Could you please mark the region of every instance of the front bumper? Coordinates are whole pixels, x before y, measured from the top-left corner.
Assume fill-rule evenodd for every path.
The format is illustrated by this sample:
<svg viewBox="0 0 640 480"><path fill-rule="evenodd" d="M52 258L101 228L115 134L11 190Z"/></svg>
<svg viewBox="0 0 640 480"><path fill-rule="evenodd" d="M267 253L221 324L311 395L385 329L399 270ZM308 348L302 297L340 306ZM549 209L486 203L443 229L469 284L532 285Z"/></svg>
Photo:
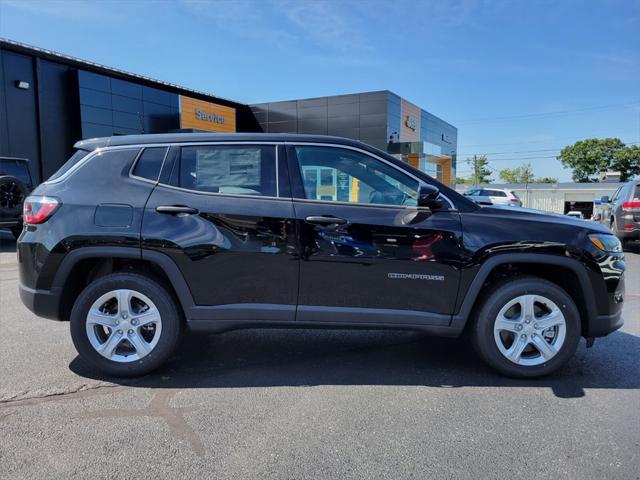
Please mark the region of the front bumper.
<svg viewBox="0 0 640 480"><path fill-rule="evenodd" d="M589 337L603 337L617 330L623 326L624 322L622 316L622 312L621 310L615 313L607 315L598 315L594 324L590 329L589 333Z"/></svg>
<svg viewBox="0 0 640 480"><path fill-rule="evenodd" d="M19 289L20 298L23 304L31 311L38 316L54 320L61 320L59 311L60 301L60 296L61 292L56 289L50 291L48 290L38 290L30 288L20 284Z"/></svg>

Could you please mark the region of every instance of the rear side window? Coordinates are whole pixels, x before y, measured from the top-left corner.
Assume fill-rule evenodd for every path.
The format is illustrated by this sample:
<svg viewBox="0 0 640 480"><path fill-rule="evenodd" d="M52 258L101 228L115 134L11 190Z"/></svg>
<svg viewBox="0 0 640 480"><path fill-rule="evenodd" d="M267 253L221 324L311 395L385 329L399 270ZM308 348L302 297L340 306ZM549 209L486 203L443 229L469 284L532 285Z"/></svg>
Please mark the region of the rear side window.
<svg viewBox="0 0 640 480"><path fill-rule="evenodd" d="M182 147L179 161L174 167L170 183L181 188L206 192L258 196L277 196L275 146L260 146L256 145L238 146L210 146L194 146Z"/></svg>
<svg viewBox="0 0 640 480"><path fill-rule="evenodd" d="M511 193L515 198L520 199L519 195L514 191L511 191Z"/></svg>
<svg viewBox="0 0 640 480"><path fill-rule="evenodd" d="M145 178L153 181L157 181L160 173L167 149L166 147L155 147L151 148L145 148L144 150L138 159L132 173L135 176Z"/></svg>
<svg viewBox="0 0 640 480"><path fill-rule="evenodd" d="M74 167L77 164L91 152L83 150L78 150L46 181L53 181L59 178Z"/></svg>
<svg viewBox="0 0 640 480"><path fill-rule="evenodd" d="M632 199L635 201L640 200L640 184L638 184L634 186L634 191Z"/></svg>
<svg viewBox="0 0 640 480"><path fill-rule="evenodd" d="M31 184L31 180L27 162L18 160L10 159L0 159L0 176L11 176L15 177L24 183L29 185Z"/></svg>
<svg viewBox="0 0 640 480"><path fill-rule="evenodd" d="M505 197L508 195L504 192L499 190L488 190L490 196L499 197Z"/></svg>

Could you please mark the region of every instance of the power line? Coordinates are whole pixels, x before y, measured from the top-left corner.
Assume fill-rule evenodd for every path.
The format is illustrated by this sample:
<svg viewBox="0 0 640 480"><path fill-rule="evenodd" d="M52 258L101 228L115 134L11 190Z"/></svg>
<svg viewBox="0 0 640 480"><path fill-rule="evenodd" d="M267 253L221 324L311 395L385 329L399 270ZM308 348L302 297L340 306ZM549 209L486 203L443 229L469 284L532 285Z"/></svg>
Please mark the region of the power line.
<svg viewBox="0 0 640 480"><path fill-rule="evenodd" d="M457 153L458 156L483 155L487 155L524 154L530 153L553 152L561 152L559 151L566 147L560 148L553 148L547 149L529 150L515 151L507 152L509 151L501 152L485 152L463 153ZM640 144L640 142L628 142L624 145L633 145Z"/></svg>
<svg viewBox="0 0 640 480"><path fill-rule="evenodd" d="M496 122L519 119L537 119L542 118L576 114L612 108L626 107L640 104L640 100L622 103L597 106L581 108L582 109L552 111L536 113L525 114L495 117L489 117L453 121L455 123L466 123L489 122Z"/></svg>

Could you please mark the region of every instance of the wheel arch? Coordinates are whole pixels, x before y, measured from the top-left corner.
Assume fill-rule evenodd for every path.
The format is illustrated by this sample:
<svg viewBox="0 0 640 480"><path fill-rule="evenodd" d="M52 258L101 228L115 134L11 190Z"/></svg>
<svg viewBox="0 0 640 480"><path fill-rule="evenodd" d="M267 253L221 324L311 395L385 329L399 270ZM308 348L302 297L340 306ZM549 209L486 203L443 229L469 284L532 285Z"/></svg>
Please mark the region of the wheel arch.
<svg viewBox="0 0 640 480"><path fill-rule="evenodd" d="M483 288L493 280L509 275L527 274L546 279L562 288L570 295L580 312L582 333L589 331L589 325L593 324L596 320L597 309L592 287L587 272L582 264L576 259L554 255L527 253L498 254L485 260L466 292L457 314L453 314L451 326L462 331L466 326L481 298Z"/></svg>
<svg viewBox="0 0 640 480"><path fill-rule="evenodd" d="M124 271L136 268L142 273L152 277L159 281L179 303L185 316L195 305L189 288L182 274L175 263L167 256L161 252L142 250L131 247L82 247L68 253L60 264L52 283L52 291L59 292L60 297L58 318L62 320L68 320L73 306L74 300L83 288L94 279L116 271Z"/></svg>

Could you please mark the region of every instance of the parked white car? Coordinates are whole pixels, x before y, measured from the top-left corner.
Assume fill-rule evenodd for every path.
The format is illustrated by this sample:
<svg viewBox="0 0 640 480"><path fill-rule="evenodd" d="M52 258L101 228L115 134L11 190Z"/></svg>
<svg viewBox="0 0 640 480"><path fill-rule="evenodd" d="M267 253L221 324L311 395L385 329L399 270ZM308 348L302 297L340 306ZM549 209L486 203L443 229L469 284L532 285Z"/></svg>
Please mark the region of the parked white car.
<svg viewBox="0 0 640 480"><path fill-rule="evenodd" d="M568 216L580 219L584 219L584 216L582 212L578 211L570 211L565 214Z"/></svg>
<svg viewBox="0 0 640 480"><path fill-rule="evenodd" d="M521 200L515 192L505 189L497 189L484 187L480 188L473 188L463 194L477 203L483 205L504 205L520 207L522 206Z"/></svg>

